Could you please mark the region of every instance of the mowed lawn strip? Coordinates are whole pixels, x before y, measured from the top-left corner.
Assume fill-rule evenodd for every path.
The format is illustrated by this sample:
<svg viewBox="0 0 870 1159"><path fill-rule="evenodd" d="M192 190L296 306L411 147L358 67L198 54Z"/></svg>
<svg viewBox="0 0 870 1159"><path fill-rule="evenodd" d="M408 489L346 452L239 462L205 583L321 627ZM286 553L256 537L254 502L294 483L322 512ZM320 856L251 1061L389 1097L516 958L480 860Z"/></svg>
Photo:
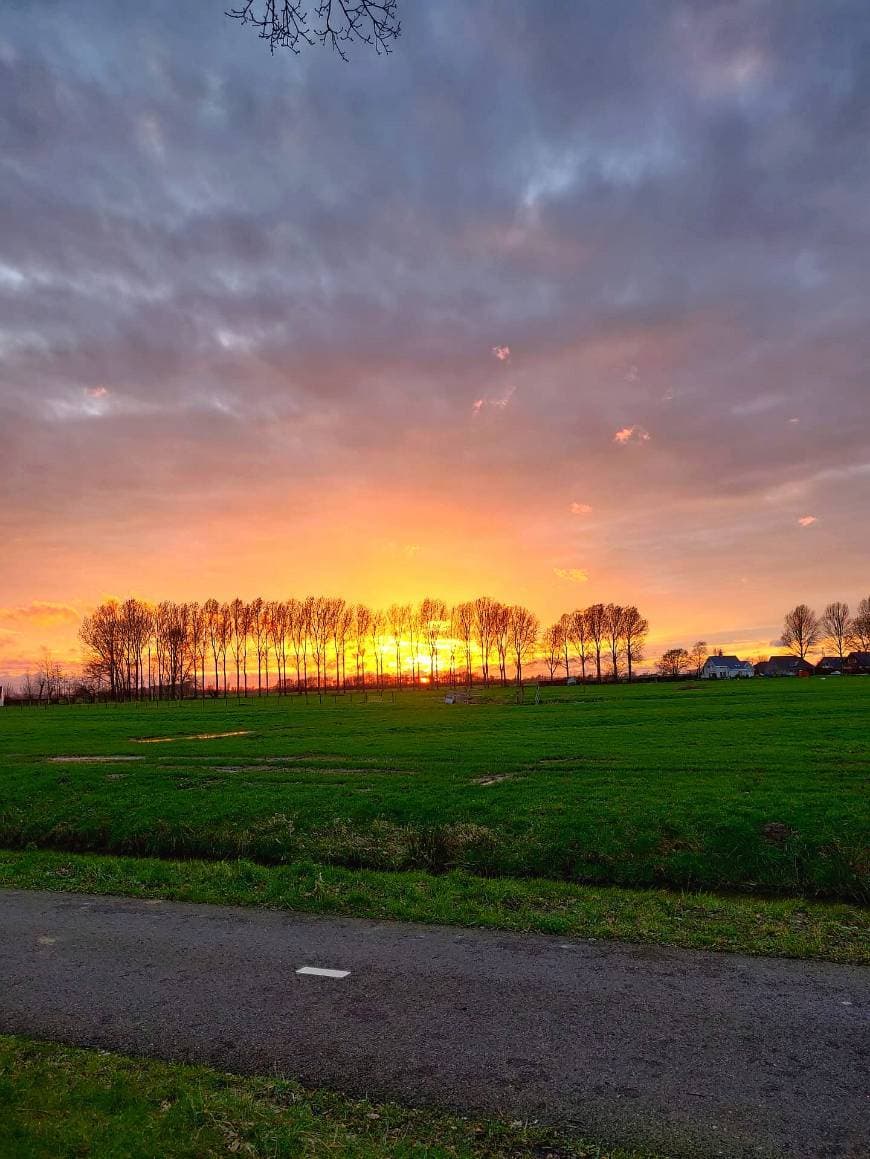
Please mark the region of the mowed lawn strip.
<svg viewBox="0 0 870 1159"><path fill-rule="evenodd" d="M338 866L439 872L456 868L486 876L543 877L577 882L767 893L866 902L870 897L870 679L796 680L546 688L541 704L515 705L511 691L475 692L476 703L448 706L435 694L401 692L395 698L293 697L140 705L4 710L0 715L0 845L169 857L244 858L271 865L307 859Z"/></svg>
<svg viewBox="0 0 870 1159"><path fill-rule="evenodd" d="M202 1067L138 1059L0 1035L0 1155L5 1159L62 1159L86 1155L94 1159L152 1159L156 1156L198 1159L236 1154L273 1159L339 1159L541 1159L548 1155L568 1159L657 1159L648 1152L604 1149L561 1136L540 1126L455 1116L439 1112L348 1099L332 1093L307 1090L291 1080L241 1077Z"/></svg>
<svg viewBox="0 0 870 1159"><path fill-rule="evenodd" d="M854 905L647 890L582 886L544 880L486 879L456 871L436 876L418 872L395 873L304 864L270 867L250 862L175 861L33 852L0 852L0 888L39 889L232 905L261 905L301 912L491 928L581 938L610 939L762 955L820 959L843 963L870 964L870 910Z"/></svg>

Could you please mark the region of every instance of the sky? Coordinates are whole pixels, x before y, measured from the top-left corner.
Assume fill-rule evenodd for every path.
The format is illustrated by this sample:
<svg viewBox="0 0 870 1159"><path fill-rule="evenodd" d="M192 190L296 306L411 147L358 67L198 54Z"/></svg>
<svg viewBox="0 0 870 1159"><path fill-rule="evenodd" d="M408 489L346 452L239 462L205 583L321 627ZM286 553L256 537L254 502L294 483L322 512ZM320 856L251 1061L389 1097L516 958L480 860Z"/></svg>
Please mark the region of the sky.
<svg viewBox="0 0 870 1159"><path fill-rule="evenodd" d="M389 57L356 48L346 64L325 48L275 54L214 1L5 0L0 26L0 674L20 674L46 646L63 662L74 660L80 615L106 596L182 599L337 594L378 604L432 594L453 601L484 593L533 607L544 620L599 600L636 603L651 622L651 651L696 640L751 654L769 651L788 607L867 596L870 495L870 7L865 0L559 3L536 0L400 0L402 34Z"/></svg>

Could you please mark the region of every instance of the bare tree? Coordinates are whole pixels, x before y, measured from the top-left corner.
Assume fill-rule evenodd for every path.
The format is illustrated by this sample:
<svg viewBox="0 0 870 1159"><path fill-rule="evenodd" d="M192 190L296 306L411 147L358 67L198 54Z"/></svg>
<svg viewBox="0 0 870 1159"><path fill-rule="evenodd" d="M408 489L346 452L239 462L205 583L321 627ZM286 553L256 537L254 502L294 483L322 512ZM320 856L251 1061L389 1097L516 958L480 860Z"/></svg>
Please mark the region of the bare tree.
<svg viewBox="0 0 870 1159"><path fill-rule="evenodd" d="M623 649L623 621L625 610L622 606L610 603L605 607L605 630L607 643L611 661L611 673L614 681L619 680L619 662L621 658Z"/></svg>
<svg viewBox="0 0 870 1159"><path fill-rule="evenodd" d="M250 626L250 608L237 596L228 605L230 618L231 634L231 644L234 656L236 677L235 685L237 697L240 693L241 678L240 674L246 667L248 638Z"/></svg>
<svg viewBox="0 0 870 1159"><path fill-rule="evenodd" d="M563 664L564 632L561 622L555 622L544 631L542 639L542 658L547 669L550 681L554 680L556 671Z"/></svg>
<svg viewBox="0 0 870 1159"><path fill-rule="evenodd" d="M865 597L860 600L856 614L852 621L849 636L849 646L858 651L870 651L870 597Z"/></svg>
<svg viewBox="0 0 870 1159"><path fill-rule="evenodd" d="M806 659L807 654L814 649L823 636L823 630L816 614L806 604L800 604L786 614L784 621L782 636L783 645L796 652L802 660Z"/></svg>
<svg viewBox="0 0 870 1159"><path fill-rule="evenodd" d="M189 606L188 622L189 628L189 641L192 660L192 675L194 696L199 692L204 700L205 694L206 672L206 660L208 639L207 630L207 619L203 606L196 602L192 602ZM197 674L201 674L201 680L198 685Z"/></svg>
<svg viewBox="0 0 870 1159"><path fill-rule="evenodd" d="M351 623L351 613L342 598L334 598L331 602L331 626L335 660L336 682L336 688L345 686L345 673L347 638Z"/></svg>
<svg viewBox="0 0 870 1159"><path fill-rule="evenodd" d="M586 611L587 628L589 637L594 654L596 667L596 679L600 684L601 678L601 655L606 635L607 617L605 606L600 602L589 607Z"/></svg>
<svg viewBox="0 0 870 1159"><path fill-rule="evenodd" d="M704 664L708 655L708 645L706 641L702 640L698 640L693 645L690 651L690 657L696 669L696 676L700 679Z"/></svg>
<svg viewBox="0 0 870 1159"><path fill-rule="evenodd" d="M289 615L287 601L269 601L267 605L267 625L278 672L278 691L280 696L286 692L286 683L287 649L289 630Z"/></svg>
<svg viewBox="0 0 870 1159"><path fill-rule="evenodd" d="M92 675L104 678L109 687L112 699L117 699L122 688L121 667L123 659L123 641L120 620L120 606L117 600L108 600L99 606L89 615L85 617L79 631L79 637L87 650L85 664L86 671ZM40 692L37 673L36 691Z"/></svg>
<svg viewBox="0 0 870 1159"><path fill-rule="evenodd" d="M481 658L483 680L485 685L489 683L489 664L494 645L497 602L487 596L480 596L474 602L474 627Z"/></svg>
<svg viewBox="0 0 870 1159"><path fill-rule="evenodd" d="M475 628L475 606L473 602L463 602L455 606L452 611L451 621L452 623L451 630L456 638L462 643L464 649L467 685L470 687L472 683L472 644Z"/></svg>
<svg viewBox="0 0 870 1159"><path fill-rule="evenodd" d="M410 604L394 604L388 608L386 615L387 621L395 649L396 663L395 682L397 687L401 687L401 649L411 612Z"/></svg>
<svg viewBox="0 0 870 1159"><path fill-rule="evenodd" d="M649 628L649 623L639 612L636 606L632 605L624 608L621 622L622 640L622 651L626 659L628 681L632 680L634 665L644 659L644 649Z"/></svg>
<svg viewBox="0 0 870 1159"><path fill-rule="evenodd" d="M523 665L526 659L532 657L537 643L540 626L537 616L523 606L515 605L508 608L508 629L511 647L515 664L515 677L517 685L522 687L523 673Z"/></svg>
<svg viewBox="0 0 870 1159"><path fill-rule="evenodd" d="M271 53L278 48L286 48L298 55L303 45L329 45L343 60L347 60L346 46L355 43L374 48L377 54L390 54L392 44L400 35L401 27L398 17L398 0L282 0L244 0L240 7L231 9L225 15L256 28L261 39L268 40Z"/></svg>
<svg viewBox="0 0 870 1159"><path fill-rule="evenodd" d="M380 610L373 610L369 627L369 638L372 646L375 670L375 678L378 689L383 691L383 673L385 642L387 626L385 614Z"/></svg>
<svg viewBox="0 0 870 1159"><path fill-rule="evenodd" d="M565 671L566 682L571 679L570 664L570 651L573 643L571 630L572 624L572 613L564 613L560 618L560 625L562 634L563 648L563 659Z"/></svg>
<svg viewBox="0 0 870 1159"><path fill-rule="evenodd" d="M586 679L586 664L591 659L592 651L592 642L590 634L587 610L576 609L567 616L567 633L576 656L580 660L581 668L581 679L584 683Z"/></svg>
<svg viewBox="0 0 870 1159"><path fill-rule="evenodd" d="M261 597L256 597L249 606L250 622L250 627L255 647L257 658L258 696L262 694L263 686L263 670L268 651L268 619L265 613L265 603ZM268 677L266 682L268 695Z"/></svg>
<svg viewBox="0 0 870 1159"><path fill-rule="evenodd" d="M656 666L660 674L664 676L677 677L683 674L690 665L691 659L688 651L683 647L666 650L657 662Z"/></svg>
<svg viewBox="0 0 870 1159"><path fill-rule="evenodd" d="M310 626L311 644L311 651L316 667L318 693L322 692L326 682L327 651L332 632L333 605L331 599L327 597L316 597L313 602Z"/></svg>
<svg viewBox="0 0 870 1159"><path fill-rule="evenodd" d="M426 597L420 604L420 622L422 635L428 648L430 664L430 679L433 684L437 684L439 675L438 670L438 652L447 621L447 608L444 601L436 598Z"/></svg>
<svg viewBox="0 0 870 1159"><path fill-rule="evenodd" d="M848 604L840 601L836 601L827 605L821 619L820 624L824 639L828 643L835 649L837 655L841 660L844 656L852 628L852 623Z"/></svg>
<svg viewBox="0 0 870 1159"><path fill-rule="evenodd" d="M354 645L354 654L356 669L356 683L365 689L365 677L366 657L372 622L372 612L366 605L359 603L353 607L351 615L351 632Z"/></svg>
<svg viewBox="0 0 870 1159"><path fill-rule="evenodd" d="M503 604L496 602L493 611L493 638L499 666L500 681L503 686L507 684L507 658L511 643L510 618L510 608Z"/></svg>

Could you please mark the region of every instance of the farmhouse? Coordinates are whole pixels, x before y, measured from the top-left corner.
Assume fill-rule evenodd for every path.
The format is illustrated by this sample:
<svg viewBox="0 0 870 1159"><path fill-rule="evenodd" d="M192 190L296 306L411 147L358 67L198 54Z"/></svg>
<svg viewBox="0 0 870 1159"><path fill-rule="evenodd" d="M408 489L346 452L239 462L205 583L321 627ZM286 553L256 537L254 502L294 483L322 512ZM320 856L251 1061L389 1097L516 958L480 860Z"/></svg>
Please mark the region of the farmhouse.
<svg viewBox="0 0 870 1159"><path fill-rule="evenodd" d="M845 660L840 657L823 657L815 666L816 675L842 674L845 666Z"/></svg>
<svg viewBox="0 0 870 1159"><path fill-rule="evenodd" d="M870 674L870 652L864 651L855 651L850 653L845 659L844 666L844 671L850 674Z"/></svg>
<svg viewBox="0 0 870 1159"><path fill-rule="evenodd" d="M764 675L771 676L804 677L812 675L814 671L813 665L799 657L787 655L770 656L766 663Z"/></svg>
<svg viewBox="0 0 870 1159"><path fill-rule="evenodd" d="M715 655L707 658L701 673L702 678L711 679L728 679L753 677L755 673L753 666L750 662L741 660L735 656Z"/></svg>

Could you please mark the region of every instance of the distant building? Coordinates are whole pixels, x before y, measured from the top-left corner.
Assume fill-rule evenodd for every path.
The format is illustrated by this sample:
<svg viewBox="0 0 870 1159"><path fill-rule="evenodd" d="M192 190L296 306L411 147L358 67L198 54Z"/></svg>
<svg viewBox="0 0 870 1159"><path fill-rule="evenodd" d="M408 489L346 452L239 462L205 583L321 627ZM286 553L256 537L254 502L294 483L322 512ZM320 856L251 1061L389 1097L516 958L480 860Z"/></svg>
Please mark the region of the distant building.
<svg viewBox="0 0 870 1159"><path fill-rule="evenodd" d="M766 663L764 675L769 676L796 677L804 677L811 676L814 672L813 665L799 657L788 655L770 656Z"/></svg>
<svg viewBox="0 0 870 1159"><path fill-rule="evenodd" d="M709 679L722 679L745 678L753 677L755 673L753 666L749 661L741 660L735 656L715 655L707 658L701 673L702 678Z"/></svg>
<svg viewBox="0 0 870 1159"><path fill-rule="evenodd" d="M842 674L845 667L845 659L838 657L824 657L815 665L815 672L819 675Z"/></svg>
<svg viewBox="0 0 870 1159"><path fill-rule="evenodd" d="M862 651L851 652L845 659L844 664L844 671L850 674L870 674L870 652Z"/></svg>

